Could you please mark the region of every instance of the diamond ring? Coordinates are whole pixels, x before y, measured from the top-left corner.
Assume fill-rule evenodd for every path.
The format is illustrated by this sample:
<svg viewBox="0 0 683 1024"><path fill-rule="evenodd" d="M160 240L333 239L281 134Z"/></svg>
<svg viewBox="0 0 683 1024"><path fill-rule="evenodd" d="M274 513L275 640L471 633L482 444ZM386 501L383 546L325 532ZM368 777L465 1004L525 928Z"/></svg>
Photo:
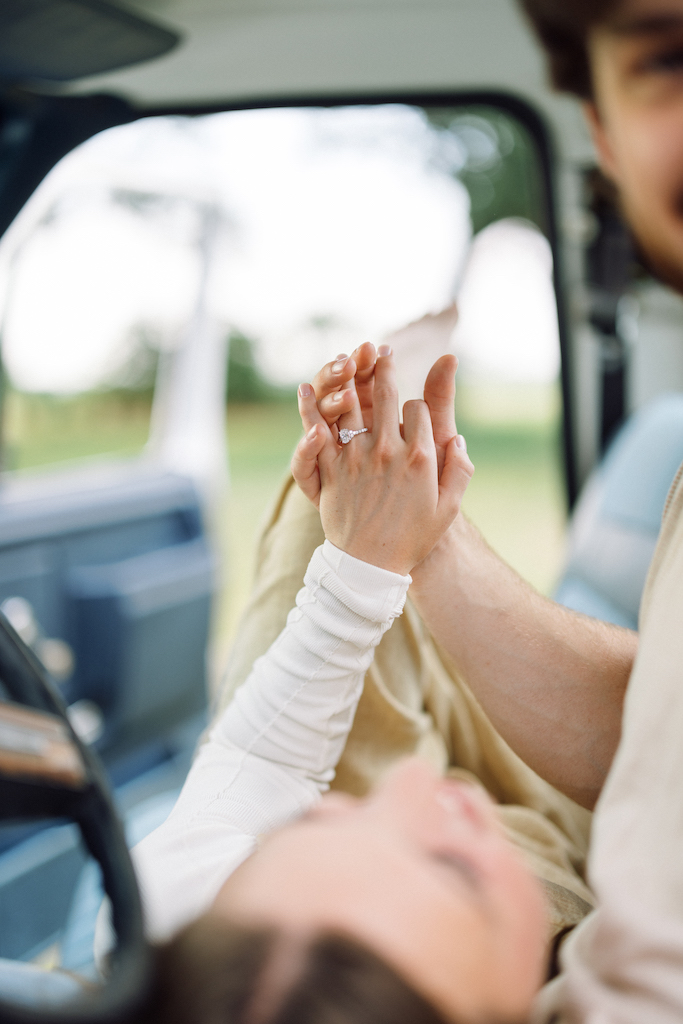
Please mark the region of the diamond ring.
<svg viewBox="0 0 683 1024"><path fill-rule="evenodd" d="M367 427L356 430L352 430L344 428L340 429L338 439L340 444L344 445L349 443L352 438L357 435L368 431Z"/></svg>

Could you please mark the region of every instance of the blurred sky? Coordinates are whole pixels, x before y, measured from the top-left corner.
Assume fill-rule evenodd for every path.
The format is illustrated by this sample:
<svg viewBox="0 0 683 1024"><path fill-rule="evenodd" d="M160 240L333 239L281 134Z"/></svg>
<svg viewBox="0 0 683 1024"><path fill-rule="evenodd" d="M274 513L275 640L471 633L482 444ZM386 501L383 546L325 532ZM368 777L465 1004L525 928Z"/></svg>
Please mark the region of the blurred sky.
<svg viewBox="0 0 683 1024"><path fill-rule="evenodd" d="M414 109L395 105L372 109L242 111L192 120L171 118L142 121L100 134L63 160L41 186L8 233L0 249L0 285L5 296L4 357L11 380L21 389L68 393L96 386L127 359L137 328L144 326L163 348L178 345L195 299L199 277L197 209L208 204L220 212L220 240L211 271L211 306L216 319L254 339L264 371L285 383L309 378L323 361L368 339L378 343L384 335L428 311L436 311L458 294L461 316L453 341L465 372L474 378L542 382L556 378L559 360L549 247L542 236L528 224L506 220L483 231L471 245L467 192L451 173L463 158L456 148L435 154L435 135L422 114ZM426 346L420 357L426 368L437 354Z"/></svg>

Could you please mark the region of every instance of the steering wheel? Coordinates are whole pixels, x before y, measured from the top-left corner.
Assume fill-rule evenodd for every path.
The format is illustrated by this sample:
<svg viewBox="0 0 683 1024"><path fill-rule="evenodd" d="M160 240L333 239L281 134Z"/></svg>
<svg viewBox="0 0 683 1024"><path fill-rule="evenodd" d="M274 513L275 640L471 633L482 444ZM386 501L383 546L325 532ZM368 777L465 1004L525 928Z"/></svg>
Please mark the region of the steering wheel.
<svg viewBox="0 0 683 1024"><path fill-rule="evenodd" d="M81 742L69 723L64 705L36 656L21 640L6 619L0 613L0 688L12 701L0 706L19 721L18 730L35 721L36 736L52 736L52 759L26 756L22 767L21 757L0 759L0 821L68 817L78 825L85 846L101 868L104 889L110 901L116 944L110 956L108 977L101 985L87 990L74 1001L53 1006L29 1007L0 999L0 1024L115 1024L127 1020L147 995L151 974L151 950L144 937L141 902L131 860L101 764L94 753Z"/></svg>

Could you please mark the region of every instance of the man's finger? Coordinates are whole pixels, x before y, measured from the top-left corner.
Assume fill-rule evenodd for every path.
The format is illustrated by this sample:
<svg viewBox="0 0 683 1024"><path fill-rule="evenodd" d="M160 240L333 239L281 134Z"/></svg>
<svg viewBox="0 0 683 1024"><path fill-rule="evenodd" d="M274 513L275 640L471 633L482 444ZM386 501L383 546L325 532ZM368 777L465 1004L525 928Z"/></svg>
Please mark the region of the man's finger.
<svg viewBox="0 0 683 1024"><path fill-rule="evenodd" d="M404 439L409 445L419 445L426 452L435 453L435 448L432 431L432 427L428 408L425 402L420 400L412 400L405 403L403 407L403 428L401 432Z"/></svg>
<svg viewBox="0 0 683 1024"><path fill-rule="evenodd" d="M354 351L351 358L355 361L357 367L355 377L356 389L363 416L364 425L371 430L373 421L373 405L374 377L376 358L375 346L368 342L362 345Z"/></svg>
<svg viewBox="0 0 683 1024"><path fill-rule="evenodd" d="M356 364L356 385L372 377L374 370L377 354L374 345L369 342L365 342L352 353L351 357Z"/></svg>
<svg viewBox="0 0 683 1024"><path fill-rule="evenodd" d="M458 363L456 357L452 354L447 354L440 357L431 368L425 382L424 397L430 411L435 440L438 446L445 446L456 433L456 429L454 409L455 389L455 375Z"/></svg>
<svg viewBox="0 0 683 1024"><path fill-rule="evenodd" d="M379 348L375 371L375 381L373 399L373 435L400 438L398 411L398 391L396 381L395 366L391 346L383 345Z"/></svg>
<svg viewBox="0 0 683 1024"><path fill-rule="evenodd" d="M318 465L318 458L324 447L326 438L325 433L320 424L316 424L308 432L297 446L291 461L291 471L296 483L307 498L318 508L319 503L321 486Z"/></svg>
<svg viewBox="0 0 683 1024"><path fill-rule="evenodd" d="M439 504L444 503L446 507L452 507L454 511L458 509L474 471L474 467L467 454L464 438L459 435L452 438L446 447L444 464L439 483Z"/></svg>

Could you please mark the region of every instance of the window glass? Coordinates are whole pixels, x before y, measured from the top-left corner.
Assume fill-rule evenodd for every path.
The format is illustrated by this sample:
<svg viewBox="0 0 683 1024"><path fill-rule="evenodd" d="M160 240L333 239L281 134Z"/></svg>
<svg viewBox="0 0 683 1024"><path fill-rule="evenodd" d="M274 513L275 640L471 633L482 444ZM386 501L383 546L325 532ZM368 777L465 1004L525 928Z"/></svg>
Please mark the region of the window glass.
<svg viewBox="0 0 683 1024"><path fill-rule="evenodd" d="M272 109L233 112L202 117L147 119L100 134L60 162L16 222L0 250L6 295L3 332L6 393L4 424L6 468L22 470L84 456L137 454L147 442L157 368L168 366L204 315L229 342L227 381L231 501L227 521L230 569L223 620L231 630L248 588L253 533L300 436L294 389L336 354L391 335L398 359L402 400L419 396L428 367L441 352L454 349L459 357L457 414L477 469L465 507L495 548L542 591L551 591L559 563L564 520L559 453L559 353L550 248L545 236L541 181L535 150L526 129L506 112L487 106L423 108L398 104L373 106ZM403 331L402 327L455 302L460 310L456 327L446 319Z"/></svg>

